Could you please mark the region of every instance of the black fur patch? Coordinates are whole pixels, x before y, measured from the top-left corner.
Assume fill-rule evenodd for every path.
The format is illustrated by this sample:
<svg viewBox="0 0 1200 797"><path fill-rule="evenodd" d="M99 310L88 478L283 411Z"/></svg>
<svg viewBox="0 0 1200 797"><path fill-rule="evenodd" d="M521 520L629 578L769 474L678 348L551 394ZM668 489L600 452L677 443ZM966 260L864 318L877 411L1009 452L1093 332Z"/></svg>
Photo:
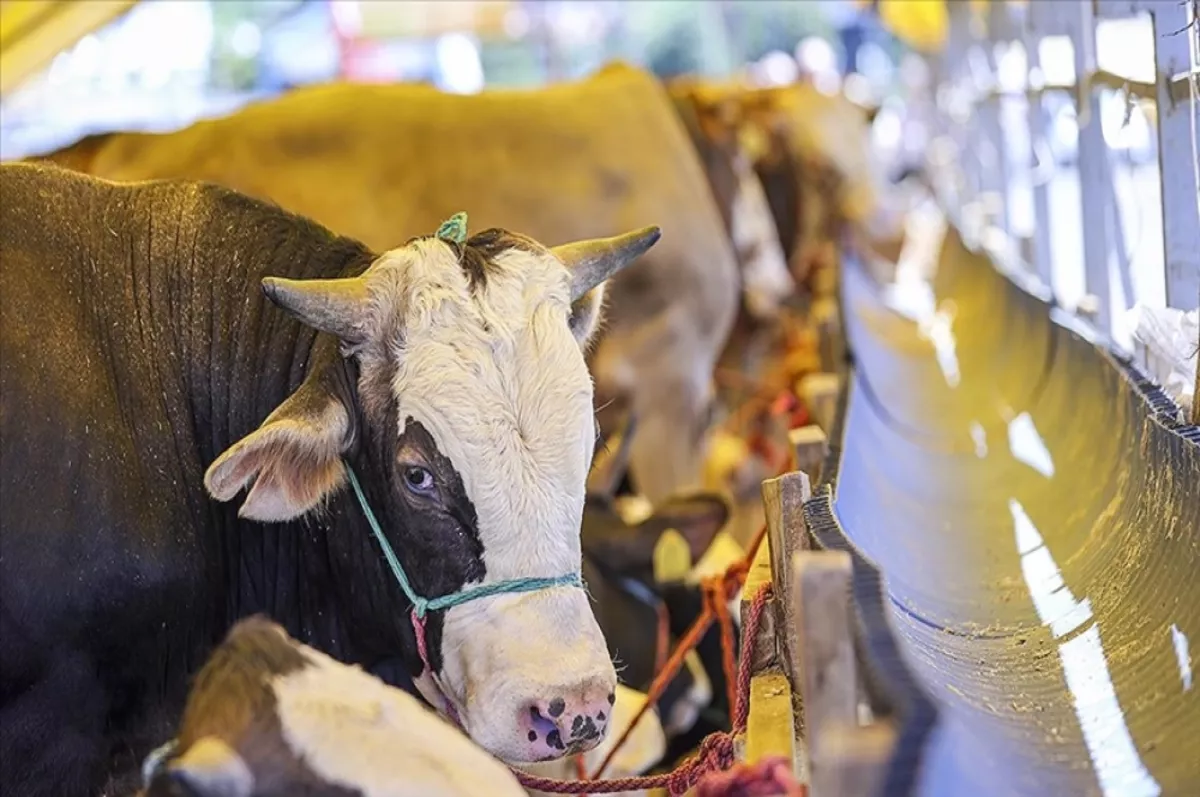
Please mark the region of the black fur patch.
<svg viewBox="0 0 1200 797"><path fill-rule="evenodd" d="M372 505L415 590L419 595L431 599L459 591L466 582L482 580L486 572L476 510L466 491L460 474L453 463L439 450L432 436L421 423L410 417L405 419L404 432L399 434L398 409L395 400L389 401L383 418L372 419L368 455L372 462L370 471L380 475L375 484L386 491L383 496L371 495ZM437 672L442 666L441 643L442 621L441 612L433 612L427 619L425 632L430 666ZM415 494L404 485L404 470L413 465L426 468L433 474L437 493L429 497ZM419 673L419 662L412 662L414 676Z"/></svg>
<svg viewBox="0 0 1200 797"><path fill-rule="evenodd" d="M497 257L512 248L533 253L541 253L546 250L537 242L525 236L499 228L489 228L469 238L463 245L449 240L444 242L453 249L461 267L468 277L472 290L477 290L486 284L487 275Z"/></svg>

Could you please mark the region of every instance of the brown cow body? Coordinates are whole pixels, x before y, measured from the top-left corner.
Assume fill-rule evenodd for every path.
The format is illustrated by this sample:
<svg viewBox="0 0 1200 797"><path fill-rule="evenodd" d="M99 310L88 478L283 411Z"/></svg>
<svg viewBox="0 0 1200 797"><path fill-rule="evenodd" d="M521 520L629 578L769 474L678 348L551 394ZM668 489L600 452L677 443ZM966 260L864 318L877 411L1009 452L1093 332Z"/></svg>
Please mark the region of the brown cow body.
<svg viewBox="0 0 1200 797"><path fill-rule="evenodd" d="M635 487L653 501L700 484L707 435L713 370L740 303L736 259L700 163L662 85L651 75L618 63L584 80L537 90L488 91L475 95L452 95L419 85L376 86L340 84L303 89L170 134L118 134L82 142L87 154L65 150L49 159L116 181L177 177L212 181L272 201L375 248L387 248L427 232L456 211L468 210L471 229L517 228L550 245L650 224L662 226L663 240L637 264L612 281L608 328L591 358L599 395L626 398L640 425L630 458Z"/></svg>

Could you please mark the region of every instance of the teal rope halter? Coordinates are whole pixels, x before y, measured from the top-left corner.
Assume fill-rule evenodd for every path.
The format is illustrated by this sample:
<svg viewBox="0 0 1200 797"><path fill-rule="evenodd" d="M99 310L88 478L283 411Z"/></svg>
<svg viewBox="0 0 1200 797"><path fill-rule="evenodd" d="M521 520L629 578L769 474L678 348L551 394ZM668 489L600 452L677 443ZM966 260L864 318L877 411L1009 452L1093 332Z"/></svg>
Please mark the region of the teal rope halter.
<svg viewBox="0 0 1200 797"><path fill-rule="evenodd" d="M421 596L416 593L370 506L356 474L347 462L346 467L349 480L370 527L399 586L412 603L416 619L423 619L428 611L446 609L481 598L499 594L531 592L561 586L584 588L581 574L577 573L551 578L519 578L479 585L446 595L430 599Z"/></svg>

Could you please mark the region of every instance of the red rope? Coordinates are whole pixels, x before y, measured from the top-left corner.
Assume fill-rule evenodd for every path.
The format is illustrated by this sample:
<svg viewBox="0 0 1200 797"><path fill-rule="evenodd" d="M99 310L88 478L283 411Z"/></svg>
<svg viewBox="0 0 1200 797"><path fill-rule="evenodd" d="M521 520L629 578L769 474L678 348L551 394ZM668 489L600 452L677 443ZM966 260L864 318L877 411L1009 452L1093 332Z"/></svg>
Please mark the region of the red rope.
<svg viewBox="0 0 1200 797"><path fill-rule="evenodd" d="M806 788L797 783L792 775L793 764L787 757L774 756L762 760L755 767L739 763L727 771L709 774L697 784L694 793L695 797L790 797L806 797Z"/></svg>

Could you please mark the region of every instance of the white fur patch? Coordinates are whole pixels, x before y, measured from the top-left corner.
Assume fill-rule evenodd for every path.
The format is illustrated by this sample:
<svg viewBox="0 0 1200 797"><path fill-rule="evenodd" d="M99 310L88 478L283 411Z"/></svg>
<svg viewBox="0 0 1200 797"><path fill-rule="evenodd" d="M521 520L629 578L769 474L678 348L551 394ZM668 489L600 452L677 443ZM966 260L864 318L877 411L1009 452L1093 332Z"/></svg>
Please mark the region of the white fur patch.
<svg viewBox="0 0 1200 797"><path fill-rule="evenodd" d="M303 647L311 666L274 679L273 684L284 739L317 775L330 782L361 791L365 797L472 797L483 794L510 797L524 796L524 792L506 768L410 695L388 686L359 668L344 665L313 649Z"/></svg>
<svg viewBox="0 0 1200 797"><path fill-rule="evenodd" d="M393 387L402 429L409 416L423 425L460 474L477 514L489 581L531 576L553 577L577 570L580 559L579 532L587 473L595 443L592 408L593 386L581 351L568 326L570 307L567 270L554 258L513 249L499 256L477 295L471 295L467 277L444 243L424 239L384 257L374 269L397 270L402 293L403 337L392 354L398 363Z"/></svg>
<svg viewBox="0 0 1200 797"><path fill-rule="evenodd" d="M731 237L740 261L744 252L753 252L747 261L741 262L742 282L748 308L753 314L761 318L770 317L776 314L781 304L794 291L795 285L787 266L786 260L762 184L746 158L739 157L735 162L738 185L732 208Z"/></svg>
<svg viewBox="0 0 1200 797"><path fill-rule="evenodd" d="M666 730L674 735L683 733L692 728L698 719L701 711L711 703L713 696L712 683L697 653L693 650L686 654L684 661L686 667L693 678L693 685L684 696L673 705L668 719L665 724Z"/></svg>

